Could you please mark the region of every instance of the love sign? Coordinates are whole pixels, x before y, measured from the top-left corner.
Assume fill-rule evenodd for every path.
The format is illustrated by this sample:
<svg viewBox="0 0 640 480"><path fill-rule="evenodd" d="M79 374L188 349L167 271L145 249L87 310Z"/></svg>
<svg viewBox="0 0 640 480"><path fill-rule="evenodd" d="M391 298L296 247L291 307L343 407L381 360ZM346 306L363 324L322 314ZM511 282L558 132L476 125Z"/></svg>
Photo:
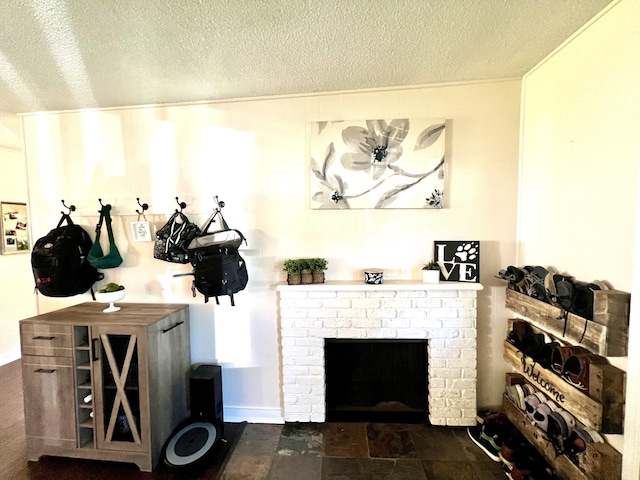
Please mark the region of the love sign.
<svg viewBox="0 0 640 480"><path fill-rule="evenodd" d="M446 281L469 282L479 283L480 271L480 241L434 241L434 260L440 265L440 281Z"/></svg>

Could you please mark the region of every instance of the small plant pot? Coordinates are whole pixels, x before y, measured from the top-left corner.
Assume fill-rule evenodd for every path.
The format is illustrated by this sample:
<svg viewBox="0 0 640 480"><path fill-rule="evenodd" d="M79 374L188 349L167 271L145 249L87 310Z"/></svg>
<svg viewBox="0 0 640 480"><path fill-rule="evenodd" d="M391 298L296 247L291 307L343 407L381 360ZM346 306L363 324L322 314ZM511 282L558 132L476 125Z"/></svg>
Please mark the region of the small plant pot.
<svg viewBox="0 0 640 480"><path fill-rule="evenodd" d="M301 274L297 273L298 274L288 274L287 279L287 283L290 285L297 285L301 284L301 280L302 278Z"/></svg>
<svg viewBox="0 0 640 480"><path fill-rule="evenodd" d="M423 283L428 283L432 284L439 283L440 270L422 270L422 275Z"/></svg>
<svg viewBox="0 0 640 480"><path fill-rule="evenodd" d="M301 274L301 283L304 284L312 284L313 282L313 274L309 271L303 271Z"/></svg>
<svg viewBox="0 0 640 480"><path fill-rule="evenodd" d="M313 279L313 283L316 284L324 283L325 279L325 275L324 272L314 272L312 275Z"/></svg>

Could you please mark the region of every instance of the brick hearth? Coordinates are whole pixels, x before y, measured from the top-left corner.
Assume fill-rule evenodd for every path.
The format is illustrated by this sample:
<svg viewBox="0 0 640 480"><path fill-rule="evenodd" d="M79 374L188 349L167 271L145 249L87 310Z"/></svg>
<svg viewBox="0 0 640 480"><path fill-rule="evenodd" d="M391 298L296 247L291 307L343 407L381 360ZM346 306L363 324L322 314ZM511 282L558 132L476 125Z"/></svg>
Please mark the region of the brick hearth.
<svg viewBox="0 0 640 480"><path fill-rule="evenodd" d="M278 286L283 405L285 422L324 422L326 413L325 398L324 338L355 339L428 339L428 390L429 422L434 425L474 425L476 412L476 311L477 291L482 289L481 284L450 282L435 284L385 281L383 285L370 285L359 282L329 282L322 284Z"/></svg>

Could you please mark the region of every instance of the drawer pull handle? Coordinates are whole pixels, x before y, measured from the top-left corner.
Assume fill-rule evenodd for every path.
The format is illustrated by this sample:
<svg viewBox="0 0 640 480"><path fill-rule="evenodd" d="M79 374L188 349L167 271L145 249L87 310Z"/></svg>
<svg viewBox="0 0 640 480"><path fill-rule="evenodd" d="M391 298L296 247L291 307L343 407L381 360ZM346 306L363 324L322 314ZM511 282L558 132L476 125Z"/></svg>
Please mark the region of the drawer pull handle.
<svg viewBox="0 0 640 480"><path fill-rule="evenodd" d="M55 371L55 369L46 369L40 368L34 371L36 373L54 373Z"/></svg>
<svg viewBox="0 0 640 480"><path fill-rule="evenodd" d="M171 330L175 328L184 323L184 321L180 321L170 327L166 329L163 329L162 333L166 333Z"/></svg>
<svg viewBox="0 0 640 480"><path fill-rule="evenodd" d="M97 361L99 360L98 355L98 348L97 341L98 343L98 338L93 338L92 341L92 348L91 346L93 361Z"/></svg>
<svg viewBox="0 0 640 480"><path fill-rule="evenodd" d="M33 340L52 340L56 337L54 336L48 336L38 335L40 336L32 337Z"/></svg>

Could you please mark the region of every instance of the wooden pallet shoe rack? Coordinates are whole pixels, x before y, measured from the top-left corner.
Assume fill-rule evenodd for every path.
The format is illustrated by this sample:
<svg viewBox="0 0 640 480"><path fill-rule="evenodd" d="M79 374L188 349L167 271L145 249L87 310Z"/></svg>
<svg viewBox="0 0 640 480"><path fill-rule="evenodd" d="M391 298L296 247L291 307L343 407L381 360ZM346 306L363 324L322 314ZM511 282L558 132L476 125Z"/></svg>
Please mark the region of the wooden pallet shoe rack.
<svg viewBox="0 0 640 480"><path fill-rule="evenodd" d="M544 368L506 340L504 346L504 358L516 372L506 375L506 385L529 383L561 407L571 413L580 424L606 434L623 434L625 387L625 372L609 364L591 364L589 370L589 390L585 392L575 388L554 372ZM594 301L594 319L588 320L570 313L564 316L559 308L507 288L506 306L530 324L534 332L544 332L552 339L566 345L579 345L598 355L605 356L626 356L628 347L628 327L630 294L615 290L596 291ZM533 426L525 414L505 395L503 399L503 408L510 421L518 428L532 445L537 448L561 478L568 480L579 480L620 479L622 459L621 454L607 443L588 443L583 463L576 465L565 455L558 455L543 430ZM509 319L509 332L515 319Z"/></svg>

